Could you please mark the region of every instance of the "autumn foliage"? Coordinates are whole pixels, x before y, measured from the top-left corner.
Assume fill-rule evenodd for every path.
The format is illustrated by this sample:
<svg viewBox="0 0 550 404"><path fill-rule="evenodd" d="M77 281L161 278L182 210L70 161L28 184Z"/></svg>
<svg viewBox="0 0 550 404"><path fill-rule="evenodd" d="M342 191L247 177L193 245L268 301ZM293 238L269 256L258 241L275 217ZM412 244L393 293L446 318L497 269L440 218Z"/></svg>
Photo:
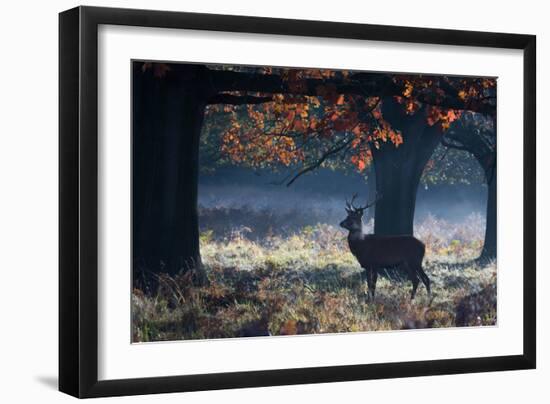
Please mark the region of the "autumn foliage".
<svg viewBox="0 0 550 404"><path fill-rule="evenodd" d="M359 172L365 171L373 159L372 150L388 145L398 148L407 141L407 134L396 129L384 118L381 106L390 96L400 104L407 115L424 114L427 126L437 126L443 134L455 122L461 118L463 111L484 111L495 103L496 80L487 78L455 78L443 76L370 74L369 80L388 80L387 89L372 95L368 90L360 91L363 74L358 72L314 69L279 69L263 68L257 74L271 75L276 74L281 76L287 92L272 94L267 102L238 105L214 104L208 106L205 119L206 132L221 135L219 146L221 157L235 163L257 168L268 166L299 167L297 175L321 167L348 164ZM247 96L265 97L271 94L258 92L235 91L225 93L237 96Z"/></svg>

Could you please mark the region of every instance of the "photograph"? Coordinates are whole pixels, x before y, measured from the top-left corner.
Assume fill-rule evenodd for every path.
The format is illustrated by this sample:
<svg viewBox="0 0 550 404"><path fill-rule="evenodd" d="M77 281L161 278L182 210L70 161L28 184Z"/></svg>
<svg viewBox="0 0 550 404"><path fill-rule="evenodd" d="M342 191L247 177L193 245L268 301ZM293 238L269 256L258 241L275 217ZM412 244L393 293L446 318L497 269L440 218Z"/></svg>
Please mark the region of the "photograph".
<svg viewBox="0 0 550 404"><path fill-rule="evenodd" d="M497 77L347 70L323 68L237 65L170 61L132 60L131 200L132 240L131 334L133 343L211 339L392 331L497 325Z"/></svg>

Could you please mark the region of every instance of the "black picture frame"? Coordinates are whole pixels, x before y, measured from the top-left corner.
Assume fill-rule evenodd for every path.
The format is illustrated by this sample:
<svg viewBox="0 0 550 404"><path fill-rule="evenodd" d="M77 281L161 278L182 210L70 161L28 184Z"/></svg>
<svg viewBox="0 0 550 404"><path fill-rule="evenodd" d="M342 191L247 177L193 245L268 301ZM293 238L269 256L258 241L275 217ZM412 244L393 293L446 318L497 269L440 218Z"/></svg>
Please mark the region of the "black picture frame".
<svg viewBox="0 0 550 404"><path fill-rule="evenodd" d="M510 370L535 368L536 364L536 204L535 200L536 36L526 35L343 23L173 12L89 7L79 7L60 13L59 18L59 218L59 390L80 398L298 384ZM524 126L523 141L524 197L523 328L523 355L472 358L291 369L98 381L98 137L98 28L100 24L285 35L447 45L518 49L523 50L524 66Z"/></svg>

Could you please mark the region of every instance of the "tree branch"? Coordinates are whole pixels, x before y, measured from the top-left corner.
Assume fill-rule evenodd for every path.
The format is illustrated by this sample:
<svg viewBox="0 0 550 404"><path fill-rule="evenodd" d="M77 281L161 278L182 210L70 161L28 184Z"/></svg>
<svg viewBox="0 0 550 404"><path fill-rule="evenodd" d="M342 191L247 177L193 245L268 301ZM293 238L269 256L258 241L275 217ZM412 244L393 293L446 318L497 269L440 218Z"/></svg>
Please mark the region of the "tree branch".
<svg viewBox="0 0 550 404"><path fill-rule="evenodd" d="M292 177L292 179L287 183L287 187L291 185L301 176L319 167L332 155L337 153L342 150L346 147L352 144L347 142L345 137L342 144L329 150L322 155L316 162L305 167Z"/></svg>
<svg viewBox="0 0 550 404"><path fill-rule="evenodd" d="M263 74L218 70L210 69L212 86L217 92L232 91L246 91L277 94L288 94L318 96L323 97L321 88L325 89L329 87L337 94L352 94L367 97L402 96L405 89L403 85L395 83L389 75L366 73L357 73L350 76L347 80L333 79L305 79L300 81L300 85L295 85L285 80L281 76L273 74ZM466 102L456 96L436 97L431 97L424 94L419 94L415 97L419 102L447 109L466 110L492 115L496 114L496 106L491 103L481 102Z"/></svg>
<svg viewBox="0 0 550 404"><path fill-rule="evenodd" d="M443 136L441 139L441 141L442 145L448 148L451 148L459 150L471 152L470 149L465 146L463 146L465 145L454 143L458 141L454 140L451 141L453 142L451 142Z"/></svg>
<svg viewBox="0 0 550 404"><path fill-rule="evenodd" d="M249 95L239 96L228 94L222 93L215 95L208 100L208 104L221 104L236 105L255 104L259 104L273 101L273 98L270 96L261 97L253 96Z"/></svg>

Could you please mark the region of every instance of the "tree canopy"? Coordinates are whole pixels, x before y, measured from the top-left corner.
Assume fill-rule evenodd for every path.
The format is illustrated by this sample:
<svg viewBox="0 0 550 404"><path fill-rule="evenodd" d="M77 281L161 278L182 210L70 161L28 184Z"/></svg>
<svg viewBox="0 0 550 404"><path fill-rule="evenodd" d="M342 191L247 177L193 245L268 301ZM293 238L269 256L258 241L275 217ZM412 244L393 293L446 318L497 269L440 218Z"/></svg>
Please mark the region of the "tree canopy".
<svg viewBox="0 0 550 404"><path fill-rule="evenodd" d="M223 88L237 88L237 83L247 79L254 83L249 88L262 91L239 90L223 91L210 99L206 112L203 141L208 157L257 168L272 167L291 167L295 170L286 180L289 186L300 176L319 167L352 167L359 172L364 172L371 163L373 148L379 149L383 144L389 144L398 149L407 139L407 134L394 128L384 117L381 106L389 99L397 101L406 115L424 114L426 126L438 128L442 135L448 132L454 122L465 120L469 125L476 120L467 117L480 115L493 116L496 104L496 80L491 78L479 78L402 74L369 73L338 70L232 67L208 67L212 73L222 75L218 82L230 81L234 84Z"/></svg>

